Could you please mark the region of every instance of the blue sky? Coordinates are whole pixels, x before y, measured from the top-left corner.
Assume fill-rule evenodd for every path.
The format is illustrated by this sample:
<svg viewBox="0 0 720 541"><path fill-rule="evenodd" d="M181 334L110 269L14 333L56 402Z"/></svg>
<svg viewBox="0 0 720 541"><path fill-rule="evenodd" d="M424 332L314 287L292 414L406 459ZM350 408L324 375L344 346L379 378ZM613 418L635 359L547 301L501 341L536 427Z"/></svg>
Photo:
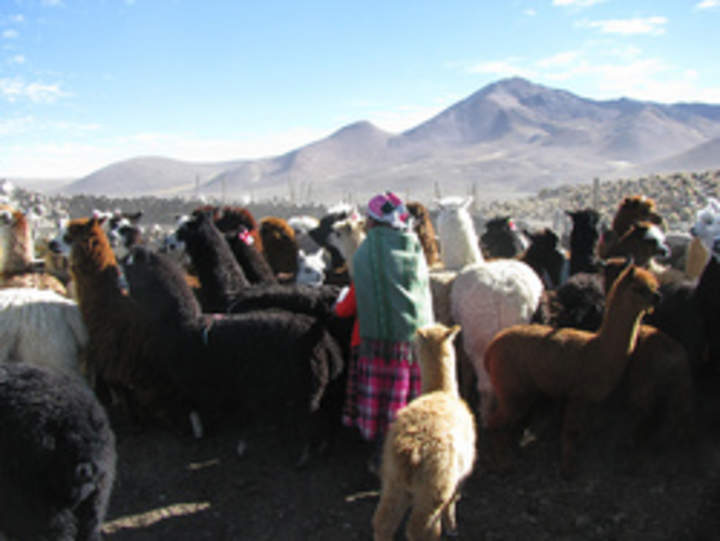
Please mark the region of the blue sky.
<svg viewBox="0 0 720 541"><path fill-rule="evenodd" d="M386 131L399 132L416 125L493 81L515 75L594 99L626 97L663 102L692 101L720 103L720 0L663 1L603 0L412 1L140 0L0 0L0 177L80 177L114 161L145 155L158 155L190 161L217 161L279 154L321 138L351 122L367 119Z"/></svg>

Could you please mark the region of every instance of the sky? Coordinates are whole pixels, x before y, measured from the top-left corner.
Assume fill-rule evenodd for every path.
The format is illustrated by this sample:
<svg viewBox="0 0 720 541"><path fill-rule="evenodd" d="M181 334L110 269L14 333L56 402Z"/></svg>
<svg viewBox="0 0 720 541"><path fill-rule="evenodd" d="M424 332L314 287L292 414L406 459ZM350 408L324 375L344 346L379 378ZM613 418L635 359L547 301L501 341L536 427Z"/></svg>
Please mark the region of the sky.
<svg viewBox="0 0 720 541"><path fill-rule="evenodd" d="M349 123L366 120L393 134L414 127L490 83L513 75L592 99L631 98L650 101L720 103L720 0L482 0L364 0L360 2L329 0L0 0L0 177L79 178L118 160L154 155L189 161L212 162L278 155L327 136Z"/></svg>

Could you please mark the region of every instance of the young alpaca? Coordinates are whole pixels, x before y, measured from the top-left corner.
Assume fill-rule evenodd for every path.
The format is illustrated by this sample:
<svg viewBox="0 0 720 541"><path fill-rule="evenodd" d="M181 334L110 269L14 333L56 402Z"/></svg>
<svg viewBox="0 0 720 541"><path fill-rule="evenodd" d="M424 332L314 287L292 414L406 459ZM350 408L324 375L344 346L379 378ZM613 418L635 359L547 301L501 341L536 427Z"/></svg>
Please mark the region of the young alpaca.
<svg viewBox="0 0 720 541"><path fill-rule="evenodd" d="M34 245L30 225L23 213L5 205L0 205L0 287L31 287L41 289L48 289L67 297L66 287L54 276L38 269L34 257Z"/></svg>
<svg viewBox="0 0 720 541"><path fill-rule="evenodd" d="M101 526L105 516L115 476L116 456L114 435L105 412L83 380L40 367L19 363L0 365L0 425L3 433L0 446L0 539L100 541Z"/></svg>
<svg viewBox="0 0 720 541"><path fill-rule="evenodd" d="M422 394L400 411L391 426L384 443L381 470L382 489L380 499L372 521L375 541L390 541L408 508L413 506L407 527L407 539L440 540L444 528L449 535L456 531L455 505L459 497L459 485L471 473L475 459L476 430L473 416L467 404L459 397L455 373L455 353L453 341L460 329L458 325L448 328L440 323L420 328L415 335L422 377Z"/></svg>
<svg viewBox="0 0 720 541"><path fill-rule="evenodd" d="M496 399L495 408L488 418L487 427L490 432L496 459L501 467L508 464L506 454L510 436L509 429L514 427L529 410L538 395L567 398L563 429L563 450L562 471L566 476L574 472L576 442L580 434L587 405L604 400L620 381L636 345L638 328L643 315L658 299L658 282L650 272L631 264L621 274L611 288L602 324L597 333L568 328L559 329L537 324L513 326L498 333L485 351L485 367L490 378Z"/></svg>

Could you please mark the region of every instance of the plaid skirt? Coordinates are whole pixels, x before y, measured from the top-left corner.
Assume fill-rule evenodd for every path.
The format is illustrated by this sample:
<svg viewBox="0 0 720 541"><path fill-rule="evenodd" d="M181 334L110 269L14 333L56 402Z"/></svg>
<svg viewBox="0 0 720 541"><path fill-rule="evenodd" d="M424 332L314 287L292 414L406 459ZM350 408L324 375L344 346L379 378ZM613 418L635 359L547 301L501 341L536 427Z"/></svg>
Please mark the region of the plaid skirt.
<svg viewBox="0 0 720 541"><path fill-rule="evenodd" d="M421 393L421 380L419 364L414 360L410 342L391 342L380 340L362 339L360 345L353 349L348 370L347 392L343 412L343 425L357 427L364 438L368 440L384 437L389 425L394 419L397 411Z"/></svg>

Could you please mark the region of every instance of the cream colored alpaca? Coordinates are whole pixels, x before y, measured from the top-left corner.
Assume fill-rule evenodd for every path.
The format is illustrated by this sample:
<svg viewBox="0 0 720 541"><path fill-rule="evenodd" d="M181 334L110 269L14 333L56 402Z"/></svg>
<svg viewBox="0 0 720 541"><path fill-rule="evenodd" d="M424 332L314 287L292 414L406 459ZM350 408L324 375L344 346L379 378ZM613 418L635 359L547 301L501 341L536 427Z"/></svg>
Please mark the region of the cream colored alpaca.
<svg viewBox="0 0 720 541"><path fill-rule="evenodd" d="M338 249L347 263L349 273L352 277L352 259L357 249L366 237L365 225L365 221L359 214L355 213L346 218L333 224L331 231L328 237L328 243Z"/></svg>
<svg viewBox="0 0 720 541"><path fill-rule="evenodd" d="M458 325L448 328L440 323L420 328L416 334L416 343L422 378L422 395L400 410L389 430L384 443L381 471L382 487L380 499L372 521L375 541L391 541L408 507L413 507L405 530L409 541L440 540L444 526L446 532L454 532L456 528L455 506L459 496L459 485L472 471L475 458L476 429L473 415L464 401L459 397L455 373L455 352L453 341L460 329Z"/></svg>

